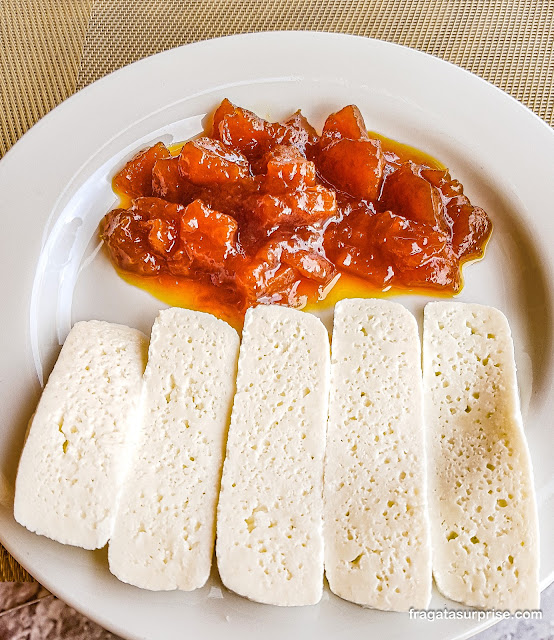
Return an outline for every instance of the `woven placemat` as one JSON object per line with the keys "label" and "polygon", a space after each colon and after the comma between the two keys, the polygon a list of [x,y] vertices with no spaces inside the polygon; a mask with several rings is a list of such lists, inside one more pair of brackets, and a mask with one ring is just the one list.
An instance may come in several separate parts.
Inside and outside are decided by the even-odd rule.
{"label": "woven placemat", "polygon": [[[34,124],[44,115],[74,92],[88,21],[92,7],[92,0],[0,0],[0,157]],[[34,580],[0,545],[0,581],[24,582]]]}
{"label": "woven placemat", "polygon": [[22,568],[12,556],[0,545],[0,582],[31,582],[35,580],[26,570]]}
{"label": "woven placemat", "polygon": [[190,42],[231,34],[269,30],[316,30],[348,33],[382,39],[412,47],[443,58],[475,73],[498,86],[524,103],[550,124],[554,125],[554,0],[231,0],[96,0],[90,21],[77,84],[80,88],[114,70],[143,57]]}
{"label": "woven placemat", "polygon": [[[272,30],[312,30],[351,33],[396,42],[438,56],[465,68],[492,82],[524,103],[550,124],[554,126],[554,0],[95,0],[55,0],[0,0],[0,157],[35,122],[71,94],[109,72],[149,55],[194,41],[238,33]],[[0,545],[0,580],[23,581],[32,579]]]}
{"label": "woven placemat", "polygon": [[74,92],[88,21],[94,0],[0,0],[0,156],[4,154],[24,133],[44,115]]}

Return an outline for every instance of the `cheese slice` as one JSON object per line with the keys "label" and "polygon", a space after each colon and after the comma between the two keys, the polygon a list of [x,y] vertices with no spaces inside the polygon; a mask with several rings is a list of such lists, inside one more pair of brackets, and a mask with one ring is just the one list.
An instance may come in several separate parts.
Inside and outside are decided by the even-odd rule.
{"label": "cheese slice", "polygon": [[331,387],[324,486],[325,556],[325,571],[331,590],[341,597],[359,604],[379,609],[400,611],[425,608],[430,601],[432,580],[430,536],[427,509],[420,345],[417,324],[414,317],[401,305],[382,300],[351,299],[340,302],[335,306],[331,369]]}
{"label": "cheese slice", "polygon": [[437,587],[445,596],[468,605],[505,610],[532,609],[539,607],[538,565],[539,553],[537,516],[530,457],[523,430],[519,404],[513,346],[508,322],[500,311],[482,305],[443,302],[426,305],[424,322],[424,381],[426,405],[425,411],[429,434],[430,501],[433,547],[433,570]]}
{"label": "cheese slice", "polygon": [[329,338],[323,325],[314,315],[279,306],[259,306],[249,310],[246,315],[238,366],[237,391],[234,402],[218,510],[216,554],[220,576],[225,586],[239,594],[258,602],[287,606],[315,604],[321,599],[323,582],[322,489],[329,376]]}
{"label": "cheese slice", "polygon": [[30,530],[63,543],[90,549],[103,547],[111,534],[120,486],[128,464],[139,405],[143,373],[146,362],[147,340],[142,333],[124,326],[97,321],[78,322],[69,333],[40,399],[20,461],[17,475],[14,511],[15,519]]}
{"label": "cheese slice", "polygon": [[216,510],[227,431],[234,391],[239,342],[238,334],[226,323],[208,314],[182,309],[162,310],[153,326],[145,381],[143,418],[138,448],[125,484],[109,548],[110,571],[123,581],[150,590],[192,590],[202,586],[209,576],[214,547]]}

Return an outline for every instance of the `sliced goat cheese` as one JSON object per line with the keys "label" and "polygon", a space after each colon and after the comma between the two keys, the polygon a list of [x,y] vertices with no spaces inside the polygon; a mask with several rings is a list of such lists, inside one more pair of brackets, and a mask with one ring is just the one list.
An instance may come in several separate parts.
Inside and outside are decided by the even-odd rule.
{"label": "sliced goat cheese", "polygon": [[238,366],[237,389],[232,414],[218,510],[216,553],[220,576],[226,587],[254,601],[285,606],[316,604],[322,596],[323,573],[322,489],[329,376],[329,337],[323,325],[314,315],[279,306],[259,306],[249,310],[246,315]]}
{"label": "sliced goat cheese", "polygon": [[351,299],[340,302],[335,307],[332,343],[331,382],[324,488],[325,571],[331,590],[340,597],[368,607],[399,611],[427,607],[431,593],[431,550],[426,495],[426,461],[424,440],[420,344],[416,319],[401,305],[382,300]]}
{"label": "sliced goat cheese", "polygon": [[508,322],[500,311],[482,305],[443,302],[427,304],[424,319],[424,368],[425,412],[428,431],[431,524],[433,547],[433,571],[437,587],[445,596],[468,605],[505,610],[532,609],[539,607],[538,563],[539,559],[538,524],[530,457],[522,425],[517,386],[513,346]]}
{"label": "sliced goat cheese", "polygon": [[109,548],[110,571],[123,581],[150,590],[191,590],[201,587],[209,577],[214,547],[216,510],[227,431],[234,391],[239,342],[238,334],[228,324],[208,314],[182,309],[162,310],[153,325],[145,383],[142,423],[138,447],[124,487]]}
{"label": "sliced goat cheese", "polygon": [[90,549],[103,548],[111,535],[120,487],[130,458],[138,411],[148,344],[143,333],[124,326],[97,321],[78,322],[69,333],[34,414],[18,468],[14,509],[15,519],[30,530],[63,543]]}

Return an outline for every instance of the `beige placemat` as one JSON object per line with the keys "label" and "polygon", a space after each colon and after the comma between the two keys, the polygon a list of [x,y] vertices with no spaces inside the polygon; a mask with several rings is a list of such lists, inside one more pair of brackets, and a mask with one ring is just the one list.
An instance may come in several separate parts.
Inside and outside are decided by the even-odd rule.
{"label": "beige placemat", "polygon": [[[0,157],[40,118],[74,92],[88,21],[92,7],[92,0],[0,0]],[[0,545],[0,581],[24,582],[34,580]],[[38,170],[40,165],[35,161],[34,165]]]}
{"label": "beige placemat", "polygon": [[[443,58],[468,69],[497,85],[527,105],[550,124],[554,126],[554,0],[191,0],[95,0],[63,0],[0,0],[0,156],[4,154],[30,126],[72,93],[109,72],[148,55],[193,41],[237,33],[271,30],[312,30],[342,32],[382,39],[416,48]],[[32,579],[0,545],[0,580],[16,581]]]}
{"label": "beige placemat", "polygon": [[31,582],[35,579],[24,569],[16,561],[4,548],[4,547],[0,545],[0,581],[5,582]]}
{"label": "beige placemat", "polygon": [[341,32],[383,39],[419,49],[464,67],[497,85],[527,105],[550,124],[554,126],[554,0],[213,0],[96,0],[91,17],[78,79],[79,88],[122,66],[151,54],[194,41],[237,33],[270,30],[315,30]]}
{"label": "beige placemat", "polygon": [[0,0],[0,157],[34,124],[44,115],[74,92],[89,17],[94,0]]}

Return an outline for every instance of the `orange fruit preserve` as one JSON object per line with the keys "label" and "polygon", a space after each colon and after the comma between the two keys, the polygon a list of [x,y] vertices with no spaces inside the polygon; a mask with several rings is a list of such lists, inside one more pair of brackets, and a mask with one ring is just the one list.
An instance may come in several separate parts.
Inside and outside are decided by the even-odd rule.
{"label": "orange fruit preserve", "polygon": [[493,227],[485,211],[471,204],[458,181],[451,178],[448,170],[424,153],[368,132],[358,107],[350,105],[328,116],[320,136],[299,111],[283,122],[271,123],[225,99],[215,112],[210,132],[187,142],[174,153],[160,142],[138,154],[117,173],[112,184],[121,197],[121,207],[106,214],[99,229],[113,263],[125,278],[169,303],[212,312],[239,327],[247,307],[258,304],[282,304],[300,308],[327,299],[339,299],[342,292],[357,290],[362,296],[402,290],[455,294],[462,288],[462,263],[482,257]]}

